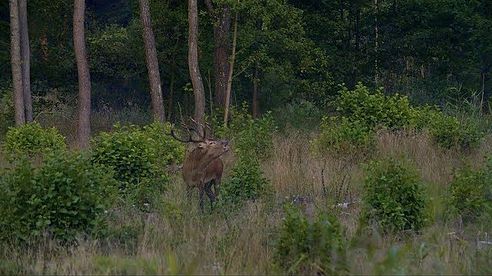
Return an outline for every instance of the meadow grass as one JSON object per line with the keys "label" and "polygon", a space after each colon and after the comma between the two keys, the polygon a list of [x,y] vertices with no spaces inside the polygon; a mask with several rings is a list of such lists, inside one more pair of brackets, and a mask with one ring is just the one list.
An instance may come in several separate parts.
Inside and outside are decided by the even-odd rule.
{"label": "meadow grass", "polygon": [[[452,178],[453,170],[467,164],[477,167],[483,166],[486,155],[491,153],[491,137],[487,137],[479,149],[466,154],[438,149],[426,134],[380,132],[377,136],[376,150],[367,156],[350,157],[316,156],[311,153],[309,141],[315,136],[293,130],[281,135],[276,133],[273,140],[273,153],[262,165],[263,172],[273,185],[275,193],[274,200],[248,202],[237,211],[207,210],[205,214],[199,212],[197,194],[191,200],[187,199],[184,184],[179,174],[173,176],[170,186],[161,196],[161,205],[153,213],[144,213],[124,207],[114,211],[110,224],[118,233],[118,238],[96,240],[81,237],[78,246],[68,247],[59,245],[48,238],[34,245],[19,247],[6,245],[0,249],[0,274],[249,274],[277,274],[283,272],[274,264],[275,240],[284,215],[282,205],[297,196],[306,199],[304,208],[308,214],[312,208],[327,211],[336,215],[342,224],[347,241],[348,266],[350,274],[492,274],[492,247],[478,242],[490,238],[492,222],[479,221],[471,225],[464,225],[458,221],[444,220],[443,215],[446,210],[445,192]],[[364,176],[362,166],[365,161],[384,156],[404,156],[414,164],[426,184],[427,193],[430,199],[428,224],[419,234],[395,235],[380,233],[376,227],[360,225],[362,184]],[[226,177],[235,160],[234,154],[225,157]],[[98,129],[110,128],[108,123]]]}

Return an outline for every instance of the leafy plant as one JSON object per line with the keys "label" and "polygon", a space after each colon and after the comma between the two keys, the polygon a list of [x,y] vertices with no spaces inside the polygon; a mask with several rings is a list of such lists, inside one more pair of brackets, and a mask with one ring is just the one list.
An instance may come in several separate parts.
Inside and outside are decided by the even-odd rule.
{"label": "leafy plant", "polygon": [[326,275],[341,274],[347,271],[346,264],[346,259],[344,250],[345,244],[340,225],[335,216],[325,213],[320,213],[312,223],[299,209],[288,205],[285,209],[286,216],[282,223],[275,250],[275,262],[289,274],[322,274]]}
{"label": "leafy plant", "polygon": [[228,127],[225,127],[218,122],[217,119],[213,119],[213,123],[216,136],[229,138],[233,140],[235,150],[241,155],[249,155],[254,156],[257,158],[264,159],[271,154],[272,144],[272,139],[273,135],[276,131],[276,127],[271,113],[268,113],[257,119],[252,118],[247,109],[247,105],[243,105],[242,109],[238,110],[234,108],[231,112],[231,119]]}
{"label": "leafy plant", "polygon": [[272,192],[271,184],[263,175],[258,160],[247,156],[241,156],[234,167],[230,176],[221,187],[220,192],[220,200],[225,203],[232,204],[239,204],[246,200],[255,200],[260,198],[265,195],[267,195]]}
{"label": "leafy plant", "polygon": [[[136,202],[140,208],[148,209],[149,204],[153,203],[159,191],[163,189],[169,181],[169,177],[164,171],[163,164],[172,161],[173,152],[162,153],[172,144],[156,141],[158,126],[151,126],[143,131],[135,126],[124,127],[116,126],[115,131],[108,133],[102,133],[92,141],[92,161],[96,164],[100,164],[113,169],[115,172],[114,177],[119,183],[120,192],[129,199]],[[160,154],[164,154],[162,160]],[[176,159],[181,158],[176,155]]]}
{"label": "leafy plant", "polygon": [[454,117],[446,115],[442,113],[429,113],[430,120],[429,125],[429,130],[436,143],[441,147],[447,149],[456,148],[462,150],[467,150],[478,146],[484,134],[481,132],[477,123],[471,120],[461,121]]}
{"label": "leafy plant", "polygon": [[451,207],[450,212],[460,216],[466,222],[474,221],[483,214],[488,213],[492,211],[492,176],[491,171],[483,170],[472,170],[469,166],[455,172],[453,180],[450,185],[448,202]]}
{"label": "leafy plant", "polygon": [[426,219],[425,211],[426,203],[425,194],[422,181],[415,170],[404,160],[390,158],[377,161],[372,161],[366,166],[365,171],[366,176],[364,183],[365,193],[363,198],[364,204],[364,217],[380,225],[384,231],[391,232],[406,230],[413,230],[418,231],[424,226]]}
{"label": "leafy plant", "polygon": [[345,117],[324,117],[321,126],[320,136],[312,142],[316,153],[323,154],[331,153],[338,154],[352,154],[369,150],[374,146],[375,139],[374,138],[374,132],[366,125],[358,121],[351,121]]}
{"label": "leafy plant", "polygon": [[384,95],[382,89],[378,89],[371,91],[367,87],[360,83],[358,83],[353,91],[344,87],[340,92],[339,97],[335,100],[334,105],[340,114],[347,117],[350,121],[356,121],[362,123],[371,128],[382,126],[393,130],[398,129],[402,129],[411,124],[413,119],[413,114],[411,105],[407,97],[396,94],[389,96]]}
{"label": "leafy plant", "polygon": [[94,230],[103,226],[101,218],[105,211],[112,205],[117,185],[116,181],[112,177],[111,171],[104,167],[92,164],[89,158],[81,154],[63,153],[56,153],[48,156],[40,168],[33,168],[27,160],[21,161],[15,166],[4,173],[0,179],[0,188],[2,192],[0,196],[0,239],[5,240],[25,241],[37,238],[47,233],[59,240],[66,241],[74,240],[79,234],[89,234]]}
{"label": "leafy plant", "polygon": [[58,152],[66,150],[65,138],[54,128],[43,128],[39,123],[35,122],[12,128],[10,128],[6,135],[4,143],[4,150],[8,157],[8,158],[12,160],[20,156],[34,157],[38,155],[44,155],[51,152]]}
{"label": "leafy plant", "polygon": [[149,141],[152,145],[151,146],[154,151],[154,153],[157,157],[157,162],[160,167],[164,167],[173,164],[181,163],[183,161],[186,148],[184,144],[172,138],[169,134],[172,126],[168,123],[163,124],[159,123],[153,123],[142,128],[143,134]]}

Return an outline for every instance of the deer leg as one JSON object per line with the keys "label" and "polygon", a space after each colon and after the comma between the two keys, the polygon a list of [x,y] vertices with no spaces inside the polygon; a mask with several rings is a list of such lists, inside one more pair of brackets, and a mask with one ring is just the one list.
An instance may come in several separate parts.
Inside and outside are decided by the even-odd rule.
{"label": "deer leg", "polygon": [[204,194],[205,190],[204,189],[200,189],[199,194],[199,201],[200,207],[202,214],[204,211]]}
{"label": "deer leg", "polygon": [[211,188],[213,184],[213,182],[211,181],[205,185],[205,191],[210,200],[211,209],[213,209],[213,205],[215,201],[215,194],[212,192]]}
{"label": "deer leg", "polygon": [[192,194],[193,186],[187,186],[186,189],[186,193],[188,200],[190,200],[192,196]]}
{"label": "deer leg", "polygon": [[220,190],[221,178],[216,178],[218,179],[214,180],[214,184],[213,182],[215,196],[218,197],[219,195]]}

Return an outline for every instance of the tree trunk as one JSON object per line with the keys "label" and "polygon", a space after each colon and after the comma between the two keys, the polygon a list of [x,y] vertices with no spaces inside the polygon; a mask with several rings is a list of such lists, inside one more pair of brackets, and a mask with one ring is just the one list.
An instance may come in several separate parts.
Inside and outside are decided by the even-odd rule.
{"label": "tree trunk", "polygon": [[238,15],[236,11],[236,13],[234,23],[233,39],[232,52],[230,61],[230,65],[229,69],[227,82],[226,99],[225,106],[224,121],[224,125],[227,126],[228,119],[229,113],[230,100],[232,87],[233,71],[235,62],[236,50],[237,41]]}
{"label": "tree trunk", "polygon": [[23,90],[22,75],[21,52],[20,45],[19,12],[18,0],[10,0],[10,20],[11,42],[11,58],[12,74],[14,94],[15,118],[15,122],[17,126],[21,125],[25,123],[25,114],[24,103]]}
{"label": "tree trunk", "polygon": [[220,8],[214,27],[214,64],[215,86],[215,102],[217,106],[225,107],[227,94],[227,84],[230,67],[229,63],[230,41],[230,34],[231,18],[230,9],[227,5]]}
{"label": "tree trunk", "polygon": [[27,2],[28,0],[19,0],[19,11],[20,33],[20,43],[22,66],[22,77],[23,93],[25,113],[25,118],[26,122],[32,122],[33,120],[32,98],[31,94],[30,81],[30,46],[28,30]]}
{"label": "tree trunk", "polygon": [[258,118],[259,114],[259,93],[258,88],[259,79],[258,68],[258,64],[256,64],[255,67],[253,83],[253,91],[252,108],[253,118]]}
{"label": "tree trunk", "polygon": [[143,37],[145,48],[145,54],[151,92],[151,98],[154,121],[159,122],[165,122],[165,113],[163,101],[162,91],[159,68],[154,34],[152,28],[150,12],[149,1],[147,0],[139,0],[141,21],[143,26]]}
{"label": "tree trunk", "polygon": [[80,148],[86,148],[89,146],[90,134],[90,124],[91,102],[91,86],[89,68],[87,57],[85,41],[85,31],[84,27],[85,15],[85,0],[75,0],[74,6],[73,25],[74,47],[78,73],[78,84],[79,88],[78,105],[78,144]]}
{"label": "tree trunk", "polygon": [[[204,124],[205,104],[205,99],[204,86],[199,67],[198,58],[198,13],[197,0],[189,0],[188,3],[189,36],[188,41],[188,59],[190,78],[191,78],[194,94],[195,105],[194,118],[199,124]],[[203,130],[201,125],[197,125],[197,130],[202,136]]]}
{"label": "tree trunk", "polygon": [[375,61],[375,76],[374,74],[375,80],[375,82],[376,88],[379,84],[379,56],[378,58],[379,50],[379,28],[378,23],[379,7],[378,0],[374,0],[375,23],[374,32],[375,30],[375,43],[374,47],[375,57],[374,63]]}

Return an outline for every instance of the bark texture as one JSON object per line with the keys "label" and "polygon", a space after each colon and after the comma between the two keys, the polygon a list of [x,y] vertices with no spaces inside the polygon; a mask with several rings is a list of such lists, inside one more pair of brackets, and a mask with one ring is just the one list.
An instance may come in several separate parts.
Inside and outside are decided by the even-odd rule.
{"label": "bark texture", "polygon": [[[202,124],[204,123],[205,103],[205,98],[203,81],[201,75],[199,67],[198,58],[198,13],[197,0],[188,0],[188,22],[189,20],[188,55],[189,71],[194,93],[195,107],[194,118],[198,123]],[[202,126],[197,126],[201,136],[203,132]]]}
{"label": "bark texture", "polygon": [[84,26],[85,18],[85,0],[75,0],[74,5],[73,30],[75,54],[78,73],[78,84],[79,88],[78,103],[78,131],[77,135],[78,139],[78,144],[80,148],[85,148],[89,147],[90,131],[91,95],[91,88],[90,75],[85,42],[85,30]]}
{"label": "bark texture", "polygon": [[150,12],[149,1],[147,0],[139,0],[140,10],[140,16],[143,27],[143,36],[146,60],[148,72],[151,94],[151,98],[154,121],[159,122],[165,122],[165,113],[163,101],[162,90],[157,54],[155,39],[152,27]]}
{"label": "bark texture", "polygon": [[10,0],[10,21],[11,43],[11,58],[12,74],[14,94],[15,122],[17,126],[21,125],[25,123],[25,119],[24,98],[23,94],[22,71],[20,41],[19,6],[17,0]]}
{"label": "bark texture", "polygon": [[30,75],[30,46],[28,30],[27,0],[19,0],[19,12],[20,34],[20,43],[22,67],[22,77],[23,95],[25,114],[25,118],[26,122],[32,122],[33,120],[32,98],[30,84],[31,86]]}

